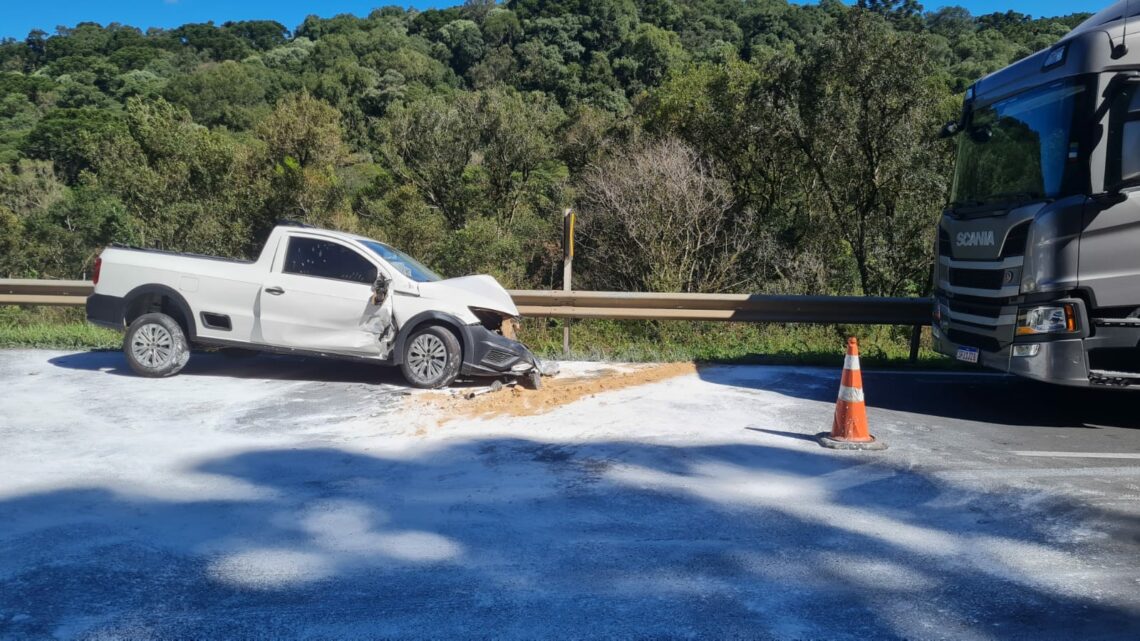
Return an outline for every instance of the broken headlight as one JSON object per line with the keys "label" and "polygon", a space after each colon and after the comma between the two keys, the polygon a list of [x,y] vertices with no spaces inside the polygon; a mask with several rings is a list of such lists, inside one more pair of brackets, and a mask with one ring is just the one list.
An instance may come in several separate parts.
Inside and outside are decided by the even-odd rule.
{"label": "broken headlight", "polygon": [[479,320],[481,325],[489,331],[506,334],[513,318],[500,312],[474,307],[469,307],[469,309]]}

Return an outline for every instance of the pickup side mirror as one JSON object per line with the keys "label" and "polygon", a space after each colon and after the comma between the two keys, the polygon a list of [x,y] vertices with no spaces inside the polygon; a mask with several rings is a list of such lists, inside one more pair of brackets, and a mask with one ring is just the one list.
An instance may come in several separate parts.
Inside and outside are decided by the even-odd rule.
{"label": "pickup side mirror", "polygon": [[951,121],[943,126],[938,137],[944,139],[952,138],[960,132],[961,128],[961,123],[958,121]]}
{"label": "pickup side mirror", "polygon": [[387,298],[389,294],[391,283],[391,279],[382,273],[377,276],[372,288],[373,293],[371,300],[372,304],[378,306],[383,304]]}

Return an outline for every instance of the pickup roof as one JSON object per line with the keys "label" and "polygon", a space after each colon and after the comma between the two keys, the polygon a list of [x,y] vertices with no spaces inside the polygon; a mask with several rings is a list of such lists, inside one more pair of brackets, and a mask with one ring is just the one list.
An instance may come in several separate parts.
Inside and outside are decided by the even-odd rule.
{"label": "pickup roof", "polygon": [[294,353],[365,361],[400,367],[411,385],[428,388],[444,387],[459,377],[514,376],[536,386],[544,366],[525,346],[513,339],[519,313],[510,296],[494,278],[484,275],[445,280],[409,256],[381,242],[350,234],[298,225],[279,225],[273,230],[256,262],[115,246],[104,250],[95,263],[95,288],[86,305],[88,321],[125,332],[123,348],[131,368],[141,376],[162,377],[177,374],[188,361],[191,346]]}

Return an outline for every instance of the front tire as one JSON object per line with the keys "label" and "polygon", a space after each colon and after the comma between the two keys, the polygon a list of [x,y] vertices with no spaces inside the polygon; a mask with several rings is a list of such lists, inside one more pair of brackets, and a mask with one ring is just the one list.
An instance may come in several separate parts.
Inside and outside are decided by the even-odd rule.
{"label": "front tire", "polygon": [[141,316],[131,323],[124,338],[123,351],[132,370],[141,376],[156,378],[173,376],[183,369],[189,358],[190,350],[183,330],[174,319],[164,313],[149,313]]}
{"label": "front tire", "polygon": [[418,330],[411,335],[405,344],[401,368],[405,379],[413,386],[425,389],[436,389],[445,387],[451,384],[459,374],[462,358],[461,346],[456,336],[446,328],[437,325],[433,325]]}

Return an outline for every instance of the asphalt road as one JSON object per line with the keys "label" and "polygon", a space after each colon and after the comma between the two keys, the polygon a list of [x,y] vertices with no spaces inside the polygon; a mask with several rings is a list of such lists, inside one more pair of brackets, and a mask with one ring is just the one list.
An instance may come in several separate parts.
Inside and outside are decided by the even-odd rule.
{"label": "asphalt road", "polygon": [[829,427],[839,372],[785,367],[711,367],[694,375],[590,397],[539,416],[484,418],[440,415],[390,373],[360,365],[271,357],[237,360],[196,354],[184,374],[164,381],[133,377],[117,353],[1,352],[0,359],[0,639],[740,638],[745,639],[1140,639],[1140,394],[1057,389],[993,375],[864,372],[873,431],[891,446],[885,453],[839,453],[819,448],[810,436]]}

